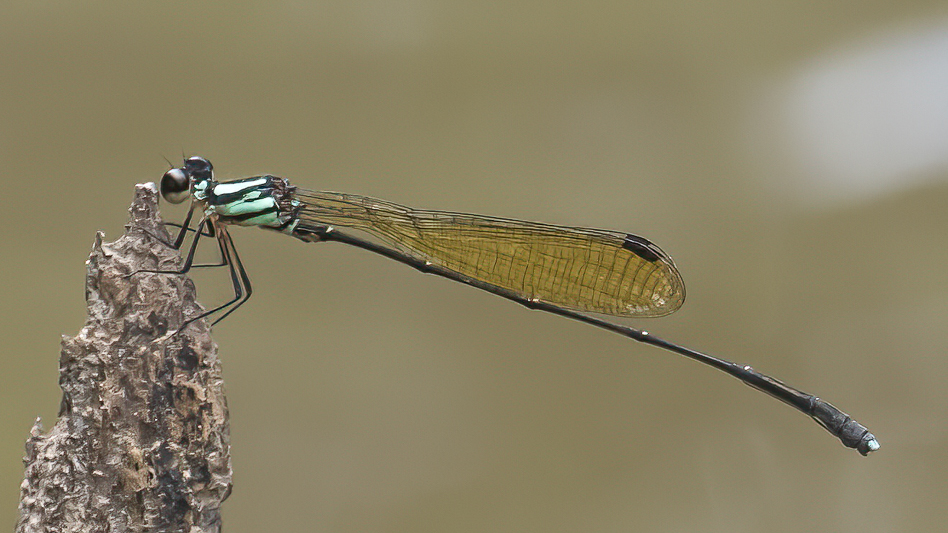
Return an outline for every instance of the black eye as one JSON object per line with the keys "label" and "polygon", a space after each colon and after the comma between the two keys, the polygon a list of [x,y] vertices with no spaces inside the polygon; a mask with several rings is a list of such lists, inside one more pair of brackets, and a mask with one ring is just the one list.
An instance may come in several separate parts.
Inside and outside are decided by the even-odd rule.
{"label": "black eye", "polygon": [[193,156],[184,161],[184,169],[188,175],[192,177],[197,181],[209,180],[213,178],[213,167],[209,160],[198,156]]}
{"label": "black eye", "polygon": [[175,204],[181,203],[190,196],[190,181],[185,171],[180,168],[173,168],[165,173],[162,178],[160,184],[160,192],[163,198],[170,203]]}

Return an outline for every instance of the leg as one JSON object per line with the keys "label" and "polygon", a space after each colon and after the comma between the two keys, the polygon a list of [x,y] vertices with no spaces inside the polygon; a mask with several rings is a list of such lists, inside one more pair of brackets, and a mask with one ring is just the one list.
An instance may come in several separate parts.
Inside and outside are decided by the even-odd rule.
{"label": "leg", "polygon": [[[200,223],[196,229],[191,228],[186,225],[180,225],[173,223],[166,223],[181,227],[184,232],[190,231],[195,233],[194,241],[201,237],[216,237],[217,235],[213,225],[208,222],[203,224]],[[191,263],[187,268],[196,268],[219,267],[228,265],[228,260],[223,248],[223,245],[220,239],[218,239],[218,244],[221,254],[221,258],[219,263],[203,264],[193,264],[194,250],[197,248],[193,241],[188,257]]]}
{"label": "leg", "polygon": [[233,306],[211,324],[215,325],[249,299],[252,290],[248,276],[240,260],[230,235],[223,228],[217,228],[218,240],[224,264],[229,266],[234,292],[234,298],[223,304],[185,321],[179,330],[183,330],[187,325],[233,305]]}
{"label": "leg", "polygon": [[[172,227],[179,228],[179,232],[183,228],[184,231],[189,232],[196,232],[196,230],[192,228],[177,223],[171,222],[164,222],[163,225]],[[205,237],[213,237],[214,235],[209,232],[203,232],[201,235]]]}
{"label": "leg", "polygon": [[[181,228],[171,244],[148,230],[142,230],[147,234],[154,238],[158,241],[174,249],[180,249],[181,246],[188,231],[197,231],[190,228],[190,222],[193,216],[194,208],[193,202],[188,212],[182,225],[181,224],[166,222],[162,223],[166,226],[171,226]],[[207,233],[202,236],[214,236],[209,233]]]}
{"label": "leg", "polygon": [[[156,270],[145,269],[136,271],[129,274],[125,277],[130,277],[139,273],[183,274],[187,273],[192,267],[197,245],[203,233],[203,229],[209,224],[208,218],[204,218],[199,223],[197,227],[195,236],[192,242],[185,260],[180,270]],[[181,234],[186,233],[182,230]]]}
{"label": "leg", "polygon": [[216,230],[218,234],[215,234],[214,226],[208,225],[209,227],[206,232],[199,232],[196,230],[190,230],[196,232],[195,239],[198,236],[218,236],[217,241],[221,259],[219,263],[207,264],[192,264],[190,268],[209,268],[225,266],[229,265],[229,259],[224,247],[223,239],[220,238],[220,230]]}
{"label": "leg", "polygon": [[[180,249],[190,225],[194,210],[194,204],[193,201],[185,219],[181,225],[181,229],[175,239],[173,245],[174,249]],[[200,231],[203,224],[202,224],[206,219],[206,217],[199,223],[195,240],[200,236]]]}
{"label": "leg", "polygon": [[[242,299],[213,322],[212,325],[216,324],[225,318],[248,300],[252,294],[252,286],[250,282],[249,277],[240,259],[229,233],[223,233],[226,239],[233,258],[234,264],[241,279],[244,288],[246,292]],[[235,286],[237,285],[235,281]]]}

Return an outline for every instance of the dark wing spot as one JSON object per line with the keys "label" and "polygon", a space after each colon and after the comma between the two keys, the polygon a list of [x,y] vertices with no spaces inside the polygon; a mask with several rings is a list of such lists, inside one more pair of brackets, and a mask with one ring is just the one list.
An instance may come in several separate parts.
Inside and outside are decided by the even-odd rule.
{"label": "dark wing spot", "polygon": [[648,262],[655,262],[662,258],[662,254],[656,246],[645,238],[630,234],[627,234],[623,243],[622,247],[629,250]]}

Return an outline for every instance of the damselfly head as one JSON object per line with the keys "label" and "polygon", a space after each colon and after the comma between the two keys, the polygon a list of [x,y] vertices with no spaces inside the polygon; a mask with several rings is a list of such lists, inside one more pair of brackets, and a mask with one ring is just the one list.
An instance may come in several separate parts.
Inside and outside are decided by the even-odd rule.
{"label": "damselfly head", "polygon": [[202,182],[213,180],[213,165],[206,159],[196,155],[185,160],[182,167],[170,169],[163,175],[160,185],[160,191],[163,198],[170,203],[177,204],[183,202],[190,196],[192,185]]}
{"label": "damselfly head", "polygon": [[160,183],[160,192],[162,197],[170,203],[175,204],[181,203],[190,196],[190,180],[186,173],[180,168],[174,168],[167,171],[163,176]]}
{"label": "damselfly head", "polygon": [[200,156],[193,156],[185,160],[184,165],[184,169],[189,176],[195,181],[198,182],[213,179],[213,167],[210,161]]}

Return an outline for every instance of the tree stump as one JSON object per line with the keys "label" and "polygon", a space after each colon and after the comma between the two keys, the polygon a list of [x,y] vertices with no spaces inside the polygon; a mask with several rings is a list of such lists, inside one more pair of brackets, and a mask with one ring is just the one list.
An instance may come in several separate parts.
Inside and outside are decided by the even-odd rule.
{"label": "tree stump", "polygon": [[60,383],[63,393],[58,422],[45,436],[38,418],[26,446],[25,467],[16,532],[219,532],[221,528],[221,505],[232,489],[228,415],[220,360],[204,319],[178,330],[186,319],[202,312],[192,282],[182,274],[133,273],[142,270],[178,270],[182,263],[177,251],[168,245],[169,237],[159,216],[157,191],[154,184],[137,185],[125,234],[113,243],[104,243],[102,232],[97,234],[87,265],[86,297],[89,317],[76,338],[63,337],[60,364]]}

